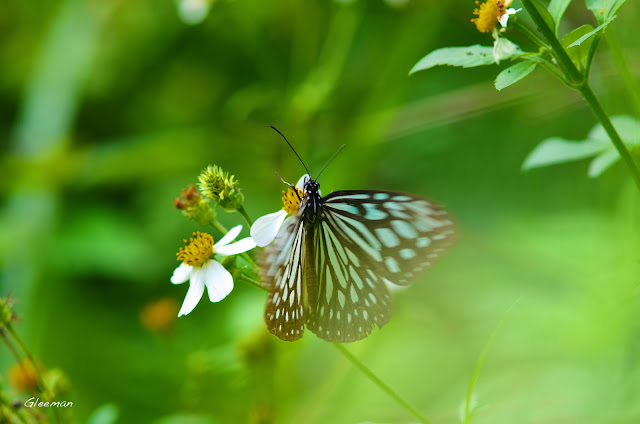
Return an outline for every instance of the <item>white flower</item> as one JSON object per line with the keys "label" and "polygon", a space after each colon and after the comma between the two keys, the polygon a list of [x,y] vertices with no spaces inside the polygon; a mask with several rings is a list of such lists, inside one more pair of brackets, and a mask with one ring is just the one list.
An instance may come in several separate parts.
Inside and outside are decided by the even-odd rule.
{"label": "white flower", "polygon": [[210,302],[218,302],[225,298],[233,289],[233,279],[231,274],[218,262],[210,257],[213,255],[228,256],[245,252],[254,248],[256,244],[250,236],[234,243],[230,243],[240,234],[242,226],[238,225],[226,233],[217,243],[213,244],[213,238],[208,234],[199,232],[194,234],[186,246],[180,249],[177,258],[184,260],[175,270],[171,278],[172,284],[180,284],[190,280],[189,288],[178,316],[186,315],[192,311],[201,299],[206,285]]}
{"label": "white flower", "polygon": [[[511,8],[509,8],[504,10],[504,14],[499,18],[499,22],[503,29],[502,32],[507,26],[508,20],[510,15],[513,15],[522,10],[522,8],[517,9]],[[508,7],[512,2],[512,0],[509,0],[505,1],[505,6]]]}
{"label": "white flower", "polygon": [[302,197],[305,182],[309,179],[309,175],[305,173],[298,181],[295,187],[298,191],[297,195],[291,188],[283,197],[283,208],[276,212],[262,216],[255,221],[251,228],[250,233],[257,246],[263,247],[268,245],[273,241],[282,225],[285,221],[295,219],[300,203],[298,196]]}

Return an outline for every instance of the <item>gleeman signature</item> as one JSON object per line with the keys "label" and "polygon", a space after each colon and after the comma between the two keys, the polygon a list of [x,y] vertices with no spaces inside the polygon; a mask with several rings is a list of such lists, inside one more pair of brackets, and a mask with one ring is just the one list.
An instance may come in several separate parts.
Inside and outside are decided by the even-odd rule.
{"label": "gleeman signature", "polygon": [[69,401],[65,401],[45,402],[40,401],[40,398],[35,398],[33,397],[24,402],[24,406],[29,408],[36,407],[60,407],[65,408],[73,406],[73,402]]}

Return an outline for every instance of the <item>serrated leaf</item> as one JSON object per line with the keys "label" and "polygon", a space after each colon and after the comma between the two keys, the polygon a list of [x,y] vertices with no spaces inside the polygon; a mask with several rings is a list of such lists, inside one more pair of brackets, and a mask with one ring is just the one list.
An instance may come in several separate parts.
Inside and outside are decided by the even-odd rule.
{"label": "serrated leaf", "polygon": [[585,0],[586,5],[593,13],[595,17],[599,24],[603,24],[604,23],[616,15],[617,12],[620,8],[627,0]]}
{"label": "serrated leaf", "polygon": [[571,1],[572,0],[551,0],[548,10],[555,23],[555,28],[553,28],[557,36],[562,17]]}
{"label": "serrated leaf", "polygon": [[[568,46],[569,48],[577,46],[579,46],[589,39],[598,32],[605,28],[617,17],[613,16],[605,22],[594,29],[588,33],[582,36],[574,42],[572,43]],[[587,26],[591,26],[589,25],[584,25]]]}
{"label": "serrated leaf", "polygon": [[552,16],[545,6],[538,0],[532,0],[532,3],[537,10],[540,14],[547,25],[552,31],[556,28],[556,25]]}
{"label": "serrated leaf", "polygon": [[492,47],[477,45],[465,47],[450,47],[438,49],[428,54],[417,63],[410,72],[410,74],[440,65],[444,65],[466,67],[472,67],[495,64]]}
{"label": "serrated leaf", "polygon": [[537,64],[533,62],[527,61],[522,61],[502,71],[496,78],[495,82],[495,86],[497,90],[501,90],[521,80],[531,73],[535,68]]}
{"label": "serrated leaf", "polygon": [[573,62],[581,69],[583,69],[587,58],[589,54],[590,47],[594,40],[593,38],[583,40],[583,43],[575,44],[576,40],[583,39],[586,35],[593,34],[594,30],[592,26],[587,24],[573,30],[564,36],[561,42],[562,46],[566,49]]}
{"label": "serrated leaf", "polygon": [[525,171],[535,168],[553,165],[555,164],[580,160],[597,154],[607,149],[609,144],[600,140],[588,140],[576,142],[557,137],[552,137],[541,142],[526,158],[522,166],[522,170]]}

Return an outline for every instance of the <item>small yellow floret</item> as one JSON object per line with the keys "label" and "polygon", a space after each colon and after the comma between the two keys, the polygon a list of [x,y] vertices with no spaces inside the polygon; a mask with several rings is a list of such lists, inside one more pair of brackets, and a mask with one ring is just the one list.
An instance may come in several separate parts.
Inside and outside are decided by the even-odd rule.
{"label": "small yellow floret", "polygon": [[283,189],[283,195],[282,199],[283,203],[283,209],[287,214],[292,215],[297,213],[299,209],[300,205],[300,200],[303,196],[303,190],[296,188],[297,194],[294,190],[290,188],[286,193]]}
{"label": "small yellow floret", "polygon": [[477,0],[476,3],[479,7],[474,10],[473,14],[477,15],[478,17],[470,20],[475,24],[478,31],[485,33],[491,32],[496,26],[500,18],[506,13],[505,4],[502,0],[487,0],[487,3],[481,3]]}
{"label": "small yellow floret", "polygon": [[195,266],[202,266],[207,261],[208,261],[213,253],[213,248],[214,241],[212,236],[206,233],[196,232],[198,233],[193,233],[193,237],[189,241],[185,240],[186,246],[180,248],[179,252],[177,254],[177,259],[183,261],[186,265]]}

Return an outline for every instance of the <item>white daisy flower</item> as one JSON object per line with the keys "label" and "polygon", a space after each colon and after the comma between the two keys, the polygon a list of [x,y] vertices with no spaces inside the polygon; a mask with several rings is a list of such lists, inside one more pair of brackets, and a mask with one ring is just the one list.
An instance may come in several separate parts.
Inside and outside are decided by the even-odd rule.
{"label": "white daisy flower", "polygon": [[218,302],[225,298],[233,289],[233,277],[219,262],[211,258],[214,254],[225,256],[235,255],[253,249],[256,245],[252,238],[248,237],[231,244],[240,232],[243,226],[239,225],[230,230],[215,244],[212,236],[206,233],[195,232],[192,238],[188,241],[186,246],[182,247],[177,255],[179,260],[184,261],[175,270],[171,278],[172,284],[181,284],[189,280],[189,288],[178,316],[186,315],[192,311],[198,303],[203,295],[206,286],[211,302]]}
{"label": "white daisy flower", "polygon": [[300,204],[300,200],[303,196],[304,184],[309,178],[309,174],[305,174],[300,178],[295,186],[297,193],[290,189],[287,192],[283,191],[283,208],[276,212],[262,216],[255,221],[251,228],[250,233],[257,246],[263,247],[268,245],[273,241],[282,225],[289,220],[296,219]]}

